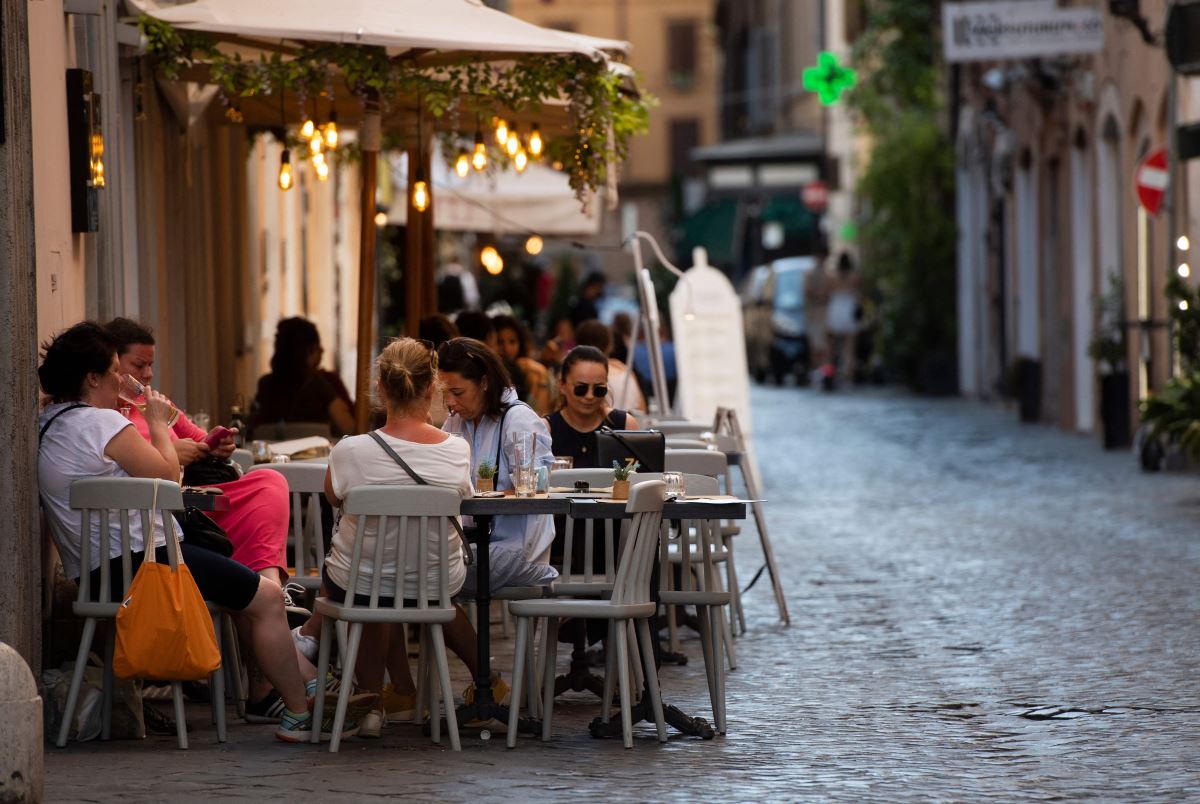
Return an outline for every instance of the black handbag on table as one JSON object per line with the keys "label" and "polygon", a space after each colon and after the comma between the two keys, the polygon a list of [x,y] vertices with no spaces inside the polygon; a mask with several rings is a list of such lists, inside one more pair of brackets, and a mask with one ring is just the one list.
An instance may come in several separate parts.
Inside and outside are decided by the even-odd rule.
{"label": "black handbag on table", "polygon": [[613,430],[605,426],[596,431],[597,445],[597,467],[608,468],[615,461],[623,465],[635,460],[639,465],[639,472],[663,472],[665,463],[665,435],[661,432],[653,430]]}
{"label": "black handbag on table", "polygon": [[213,457],[207,457],[190,464],[184,468],[182,485],[195,487],[212,485],[230,482],[240,479],[241,475],[238,467],[228,460],[224,460]]}

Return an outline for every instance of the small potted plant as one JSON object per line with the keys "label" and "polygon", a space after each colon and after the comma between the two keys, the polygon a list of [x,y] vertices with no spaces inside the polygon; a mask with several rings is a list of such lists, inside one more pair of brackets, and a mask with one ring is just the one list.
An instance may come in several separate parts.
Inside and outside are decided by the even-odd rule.
{"label": "small potted plant", "polygon": [[613,464],[613,474],[614,478],[612,492],[612,498],[615,500],[627,500],[629,495],[630,475],[636,472],[639,467],[639,463],[635,461],[630,461],[623,465],[614,459]]}
{"label": "small potted plant", "polygon": [[1096,299],[1095,317],[1097,324],[1088,347],[1088,355],[1096,361],[1100,376],[1100,412],[1103,431],[1103,442],[1106,449],[1126,448],[1131,440],[1130,424],[1131,420],[1126,324],[1124,312],[1124,282],[1118,274],[1109,277],[1109,290]]}
{"label": "small potted plant", "polygon": [[479,492],[489,492],[494,490],[494,479],[497,472],[497,467],[489,460],[485,459],[480,462],[477,471],[477,477],[476,490]]}

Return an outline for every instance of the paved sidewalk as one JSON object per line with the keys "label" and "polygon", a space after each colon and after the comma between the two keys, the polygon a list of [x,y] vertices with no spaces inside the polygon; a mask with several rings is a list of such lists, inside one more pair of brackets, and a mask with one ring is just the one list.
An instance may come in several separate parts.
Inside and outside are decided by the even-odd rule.
{"label": "paved sidewalk", "polygon": [[[745,597],[751,632],[737,641],[740,666],[728,679],[729,735],[710,742],[676,736],[660,747],[650,726],[640,726],[633,750],[585,734],[597,706],[587,696],[556,706],[553,743],[523,738],[515,751],[466,735],[460,756],[431,744],[411,726],[393,726],[380,741],[348,740],[339,755],[273,741],[270,727],[231,723],[229,743],[216,745],[206,710],[194,707],[191,750],[176,751],[170,738],[46,749],[48,800],[151,800],[402,797],[419,801],[570,800],[797,800],[1044,798],[1183,799],[1200,797],[1200,616],[1199,477],[1142,474],[1129,454],[1105,454],[1092,441],[1043,427],[1021,427],[1011,414],[956,400],[925,400],[878,390],[825,395],[803,389],[754,390],[755,427],[773,537],[786,584],[793,625],[779,626],[766,577]],[[687,711],[710,715],[697,640],[688,641],[689,666],[663,669],[664,696]],[[737,545],[743,584],[761,563],[752,526]],[[511,667],[511,640],[496,641],[497,667]],[[457,665],[456,690],[467,681]]]}

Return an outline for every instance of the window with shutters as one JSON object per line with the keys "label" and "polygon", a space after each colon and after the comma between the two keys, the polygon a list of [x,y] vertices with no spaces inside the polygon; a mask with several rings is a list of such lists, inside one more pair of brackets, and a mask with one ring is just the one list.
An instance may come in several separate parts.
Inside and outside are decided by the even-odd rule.
{"label": "window with shutters", "polygon": [[695,84],[697,68],[697,23],[693,20],[678,20],[667,23],[667,51],[668,81],[676,90],[685,91],[692,88]]}

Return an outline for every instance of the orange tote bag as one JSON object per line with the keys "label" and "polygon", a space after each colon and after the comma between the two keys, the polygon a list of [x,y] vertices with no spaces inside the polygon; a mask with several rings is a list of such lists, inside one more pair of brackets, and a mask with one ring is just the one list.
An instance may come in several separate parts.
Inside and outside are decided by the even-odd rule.
{"label": "orange tote bag", "polygon": [[[153,535],[144,534],[145,558],[134,577],[117,616],[113,669],[116,676],[122,678],[148,678],[166,680],[202,680],[219,668],[221,659],[209,611],[180,552],[177,568],[156,562]],[[173,525],[168,518],[171,539],[176,539]]]}

